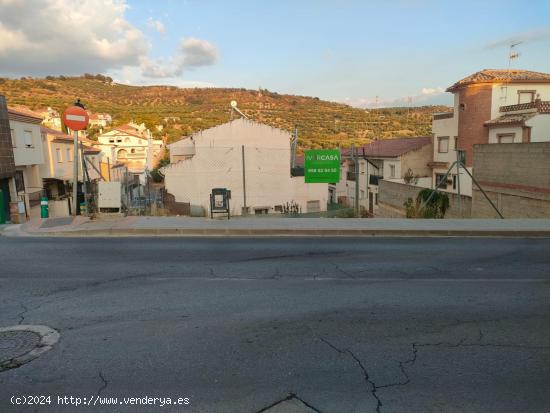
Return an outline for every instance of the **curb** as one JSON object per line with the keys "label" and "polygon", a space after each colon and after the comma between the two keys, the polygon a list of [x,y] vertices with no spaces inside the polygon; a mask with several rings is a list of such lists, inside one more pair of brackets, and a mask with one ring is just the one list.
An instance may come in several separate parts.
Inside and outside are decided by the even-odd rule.
{"label": "curb", "polygon": [[59,237],[120,237],[143,236],[182,236],[186,237],[201,236],[211,236],[215,237],[226,236],[239,237],[260,236],[304,236],[327,237],[331,236],[386,237],[420,237],[424,236],[435,237],[496,237],[519,238],[550,238],[550,231],[546,230],[457,230],[435,229],[409,229],[405,230],[399,229],[320,229],[316,230],[308,229],[216,229],[209,228],[205,229],[170,228],[137,228],[131,229],[111,228],[109,229],[81,229],[67,231],[47,232],[25,232],[30,236]]}

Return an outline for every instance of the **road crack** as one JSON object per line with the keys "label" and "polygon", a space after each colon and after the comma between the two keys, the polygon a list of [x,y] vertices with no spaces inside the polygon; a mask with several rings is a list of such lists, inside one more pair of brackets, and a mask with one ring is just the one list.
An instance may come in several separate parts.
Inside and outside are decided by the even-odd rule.
{"label": "road crack", "polygon": [[97,396],[101,396],[100,395],[107,387],[109,383],[105,378],[101,370],[100,370],[98,374],[98,375],[102,382],[102,386],[98,389]]}
{"label": "road crack", "polygon": [[377,403],[376,410],[377,413],[380,413],[380,409],[382,408],[383,404],[377,394],[377,389],[381,387],[376,385],[374,381],[370,378],[368,371],[362,361],[349,349],[341,349],[337,347],[324,338],[319,339],[338,353],[350,356],[361,370],[363,374],[365,380],[371,388],[370,393],[375,399]]}

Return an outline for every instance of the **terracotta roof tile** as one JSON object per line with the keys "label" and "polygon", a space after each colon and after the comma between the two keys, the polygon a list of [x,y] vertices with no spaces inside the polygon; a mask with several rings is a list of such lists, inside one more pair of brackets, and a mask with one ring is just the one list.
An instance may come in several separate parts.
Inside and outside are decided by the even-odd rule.
{"label": "terracotta roof tile", "polygon": [[460,80],[447,89],[449,93],[463,86],[478,83],[490,83],[513,82],[519,83],[524,82],[533,82],[550,83],[550,74],[546,73],[523,70],[519,70],[513,69],[509,70],[503,69],[485,69],[475,73]]}

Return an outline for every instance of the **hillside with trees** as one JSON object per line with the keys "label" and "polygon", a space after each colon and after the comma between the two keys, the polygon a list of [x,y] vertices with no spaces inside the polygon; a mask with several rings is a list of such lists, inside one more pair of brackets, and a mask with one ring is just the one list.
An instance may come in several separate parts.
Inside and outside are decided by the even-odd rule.
{"label": "hillside with trees", "polygon": [[[384,138],[431,135],[431,113],[450,109],[442,106],[430,106],[409,108],[361,109],[338,103],[325,101],[318,98],[279,94],[265,89],[255,90],[220,88],[180,88],[173,86],[133,86],[115,83],[108,76],[87,74],[79,77],[49,76],[42,78],[0,79],[0,93],[5,95],[10,105],[20,105],[35,110],[51,107],[61,112],[78,97],[93,112],[106,112],[112,115],[115,126],[130,121],[143,122],[159,137],[165,138],[168,143],[197,131],[224,123],[230,119],[230,100],[236,100],[241,111],[254,120],[291,131],[298,125],[300,148],[327,148],[348,146],[352,144],[362,145],[376,138]],[[156,125],[163,125],[163,131],[157,130]]]}

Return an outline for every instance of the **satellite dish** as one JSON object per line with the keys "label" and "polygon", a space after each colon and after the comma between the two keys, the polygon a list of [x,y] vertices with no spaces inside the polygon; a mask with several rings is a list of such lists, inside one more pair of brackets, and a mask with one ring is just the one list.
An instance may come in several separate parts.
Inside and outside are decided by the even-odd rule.
{"label": "satellite dish", "polygon": [[237,106],[237,101],[233,100],[230,102],[230,106],[233,108],[236,108]]}

